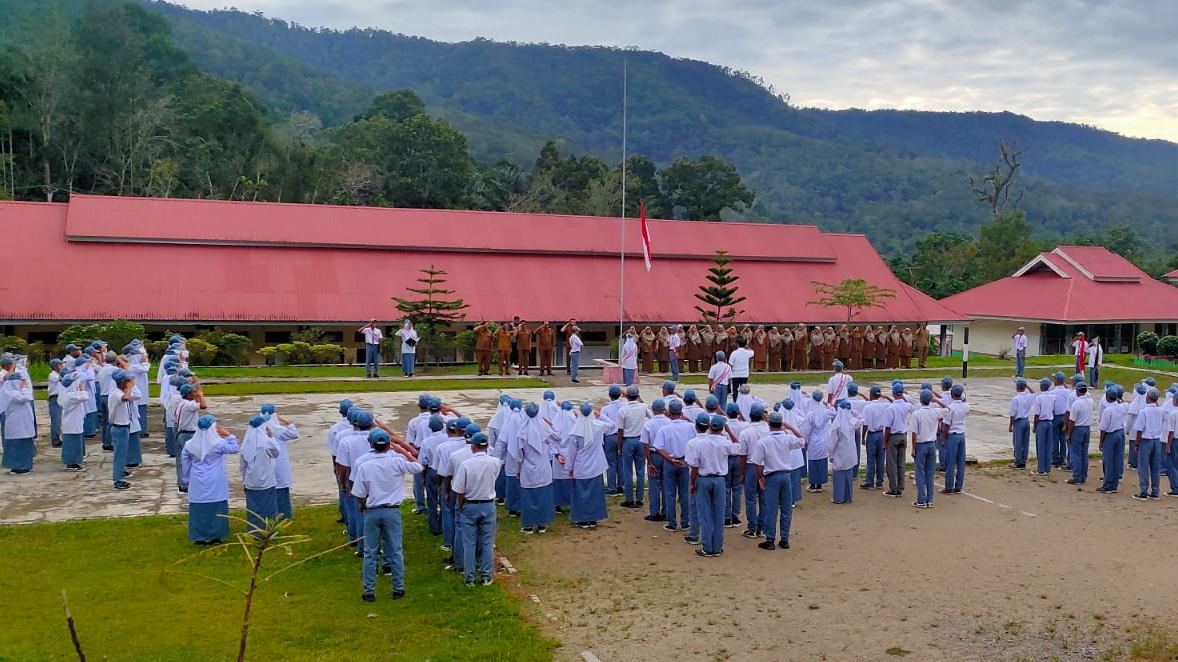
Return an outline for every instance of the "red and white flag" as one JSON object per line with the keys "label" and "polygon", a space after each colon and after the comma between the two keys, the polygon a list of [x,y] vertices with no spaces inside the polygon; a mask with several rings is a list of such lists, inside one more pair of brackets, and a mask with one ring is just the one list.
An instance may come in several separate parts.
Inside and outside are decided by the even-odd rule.
{"label": "red and white flag", "polygon": [[640,201],[639,209],[640,213],[640,225],[644,260],[646,269],[649,273],[651,269],[650,237],[646,217],[644,203]]}

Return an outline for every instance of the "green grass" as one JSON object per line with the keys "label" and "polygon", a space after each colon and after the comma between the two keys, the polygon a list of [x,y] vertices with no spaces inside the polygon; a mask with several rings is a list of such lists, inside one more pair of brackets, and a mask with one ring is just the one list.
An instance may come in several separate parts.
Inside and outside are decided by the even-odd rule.
{"label": "green grass", "polygon": [[[343,365],[320,365],[318,366],[267,366],[245,367],[199,366],[192,369],[202,377],[211,379],[228,378],[264,378],[268,379],[283,378],[360,377],[364,375],[364,367],[360,365],[349,366]],[[473,375],[477,374],[477,365],[464,365],[423,368],[418,366],[417,372],[424,378],[432,376]],[[386,377],[400,375],[399,366],[388,364],[381,367]]]}
{"label": "green grass", "polygon": [[[242,596],[212,581],[186,575],[172,575],[162,582],[160,570],[200,549],[187,542],[184,516],[92,521],[0,528],[0,549],[4,549],[4,571],[0,573],[0,590],[6,598],[0,610],[0,662],[27,662],[75,659],[62,610],[61,591],[66,590],[87,659],[134,660],[164,662],[235,660],[243,605]],[[261,588],[255,598],[248,660],[279,660],[295,662],[353,662],[357,660],[506,660],[535,661],[551,659],[556,642],[544,637],[522,614],[527,604],[499,583],[490,587],[465,588],[459,575],[443,571],[436,540],[425,530],[424,518],[405,513],[406,600],[391,601],[389,577],[379,579],[376,604],[361,603],[360,562],[347,547],[292,569]],[[300,509],[289,532],[310,535],[313,541],[297,549],[305,557],[342,543],[334,507]],[[247,566],[239,549],[187,562],[185,568],[242,586],[248,583]],[[292,561],[277,553],[270,567],[276,570]]]}

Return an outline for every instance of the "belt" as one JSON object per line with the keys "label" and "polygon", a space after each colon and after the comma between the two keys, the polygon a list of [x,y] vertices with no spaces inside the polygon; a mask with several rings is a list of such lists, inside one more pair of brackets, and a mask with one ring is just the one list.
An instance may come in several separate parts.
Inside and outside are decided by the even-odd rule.
{"label": "belt", "polygon": [[870,434],[875,433],[883,433],[883,428],[874,430],[868,429],[868,433]]}
{"label": "belt", "polygon": [[178,434],[182,434],[186,433],[191,434],[195,434],[195,430],[180,430],[179,429]]}
{"label": "belt", "polygon": [[724,474],[699,474],[699,477],[723,477],[726,475]]}
{"label": "belt", "polygon": [[935,439],[930,441],[917,441],[915,445],[919,445],[935,443]]}
{"label": "belt", "polygon": [[367,506],[367,509],[393,509],[400,508],[400,503],[396,504],[389,504],[373,505]]}
{"label": "belt", "polygon": [[677,461],[684,461],[685,458],[683,457],[673,457],[670,459]]}
{"label": "belt", "polygon": [[491,499],[477,500],[469,499],[464,502],[470,504],[483,504],[492,503],[495,499]]}
{"label": "belt", "polygon": [[129,424],[111,424],[112,427],[125,428],[129,428]]}

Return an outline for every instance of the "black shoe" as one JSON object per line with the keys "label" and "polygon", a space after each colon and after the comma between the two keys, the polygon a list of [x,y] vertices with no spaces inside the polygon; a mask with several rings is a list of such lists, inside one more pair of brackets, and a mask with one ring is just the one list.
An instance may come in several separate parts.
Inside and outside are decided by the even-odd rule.
{"label": "black shoe", "polygon": [[648,515],[644,517],[644,520],[652,522],[660,522],[666,519],[664,515]]}
{"label": "black shoe", "polygon": [[940,493],[945,494],[952,494],[954,490],[947,488],[940,490]]}
{"label": "black shoe", "polygon": [[899,498],[902,493],[889,490],[883,493],[884,496],[894,498]]}
{"label": "black shoe", "polygon": [[635,502],[635,508],[639,508],[643,507],[644,503],[642,500],[638,500],[636,501]]}
{"label": "black shoe", "polygon": [[570,383],[579,383],[579,380],[574,379],[570,381],[572,382]]}
{"label": "black shoe", "polygon": [[958,488],[954,488],[953,492],[954,494],[958,494],[962,493],[962,489]]}
{"label": "black shoe", "polygon": [[775,543],[771,540],[767,540],[762,542],[757,545],[758,548],[766,550],[775,550]]}
{"label": "black shoe", "polygon": [[677,530],[677,526],[673,524],[669,523],[663,526],[663,528],[668,531],[673,532]]}
{"label": "black shoe", "polygon": [[150,438],[150,434],[143,432],[140,438]]}
{"label": "black shoe", "polygon": [[102,449],[105,452],[112,452],[114,451],[113,446],[103,446]]}
{"label": "black shoe", "polygon": [[178,493],[187,493],[188,491],[188,486],[186,485],[181,485],[177,487]]}
{"label": "black shoe", "polygon": [[59,443],[51,443],[51,447],[55,448],[59,448],[62,447],[62,443],[58,442]]}
{"label": "black shoe", "polygon": [[1158,499],[1160,498],[1158,494],[1149,494],[1148,497],[1150,499]]}
{"label": "black shoe", "polygon": [[735,516],[733,517],[732,518],[732,523],[733,527],[737,527],[741,525],[743,523],[742,522],[739,517]]}
{"label": "black shoe", "polygon": [[725,518],[724,521],[723,526],[726,528],[730,528],[733,526],[732,523],[732,518],[728,517],[730,518]]}
{"label": "black shoe", "polygon": [[131,488],[131,484],[125,481],[121,481],[114,483],[113,487],[117,490],[127,490]]}
{"label": "black shoe", "polygon": [[624,501],[620,503],[620,507],[627,508],[631,508],[635,507],[634,502],[630,501]]}
{"label": "black shoe", "polygon": [[699,545],[701,540],[697,537],[685,536],[683,541],[687,544],[692,545]]}
{"label": "black shoe", "polygon": [[1148,496],[1145,492],[1141,492],[1141,493],[1133,495],[1132,498],[1138,500],[1143,500],[1141,501],[1147,500]]}
{"label": "black shoe", "polygon": [[358,549],[353,555],[357,558],[363,558],[364,554],[364,552],[363,551]]}
{"label": "black shoe", "polygon": [[405,597],[405,590],[393,590],[392,595],[392,600],[397,600],[401,599]]}
{"label": "black shoe", "polygon": [[134,469],[139,467],[141,465],[137,464],[127,464],[126,463],[125,468],[130,469]]}
{"label": "black shoe", "polygon": [[713,555],[706,552],[701,548],[694,551],[695,555],[701,557],[705,557],[705,558],[713,556]]}
{"label": "black shoe", "polygon": [[789,549],[790,547],[788,540],[785,539],[781,539],[778,544],[779,549]]}
{"label": "black shoe", "polygon": [[747,538],[754,539],[758,537],[755,531],[751,529],[747,529],[741,533],[742,536]]}
{"label": "black shoe", "polygon": [[1069,479],[1065,481],[1066,484],[1073,485],[1080,484],[1080,482],[1074,479]]}
{"label": "black shoe", "polygon": [[453,556],[450,556],[443,560],[443,564],[448,565],[453,564],[455,561]]}
{"label": "black shoe", "polygon": [[541,526],[536,527],[536,533],[541,534],[545,534],[548,530],[546,526],[541,525]]}
{"label": "black shoe", "polygon": [[504,505],[505,503],[505,499],[503,498],[500,498],[496,499],[496,504],[499,505]]}
{"label": "black shoe", "polygon": [[555,513],[559,514],[563,514],[564,511],[562,506],[555,506]]}
{"label": "black shoe", "polygon": [[860,489],[865,489],[869,490],[874,488],[874,486],[870,484],[863,484],[859,485]]}
{"label": "black shoe", "polygon": [[392,574],[392,565],[383,565],[381,569],[383,575],[388,576]]}
{"label": "black shoe", "polygon": [[520,511],[509,511],[508,514],[511,517],[520,517],[521,514]]}
{"label": "black shoe", "polygon": [[222,540],[218,538],[219,539],[214,539],[210,541],[209,542],[210,545],[221,545],[223,541]]}
{"label": "black shoe", "polygon": [[361,597],[361,601],[372,603],[370,602],[375,602],[375,598],[374,594],[370,593],[363,593]]}
{"label": "black shoe", "polygon": [[336,523],[345,523],[346,521],[346,519],[342,517],[341,517],[336,520]]}

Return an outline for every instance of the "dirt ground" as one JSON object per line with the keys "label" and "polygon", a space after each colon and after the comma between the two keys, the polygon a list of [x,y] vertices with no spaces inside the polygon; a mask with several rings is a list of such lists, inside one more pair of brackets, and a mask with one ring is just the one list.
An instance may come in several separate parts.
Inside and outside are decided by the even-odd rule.
{"label": "dirt ground", "polygon": [[[567,535],[534,541],[516,553],[520,589],[537,595],[536,619],[565,644],[556,654],[556,660],[582,660],[586,650],[604,662],[762,660],[954,660],[958,662],[1001,660],[1119,660],[1149,626],[1165,626],[1171,608],[1165,588],[1178,580],[1174,559],[1178,532],[1178,497],[1142,502],[1131,499],[1132,487],[1111,496],[1073,487],[1060,472],[1041,478],[1002,465],[968,469],[964,494],[937,495],[931,511],[912,508],[916,487],[908,480],[903,500],[885,498],[877,491],[858,490],[853,505],[832,505],[828,494],[807,494],[795,510],[790,550],[763,551],[736,529],[726,529],[723,557],[699,559],[681,537],[642,519],[645,511],[620,509],[611,500],[610,519],[595,531],[571,530]],[[1091,479],[1102,475],[1094,460]]]}

